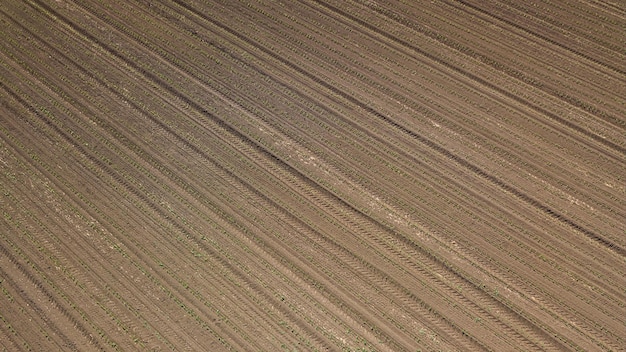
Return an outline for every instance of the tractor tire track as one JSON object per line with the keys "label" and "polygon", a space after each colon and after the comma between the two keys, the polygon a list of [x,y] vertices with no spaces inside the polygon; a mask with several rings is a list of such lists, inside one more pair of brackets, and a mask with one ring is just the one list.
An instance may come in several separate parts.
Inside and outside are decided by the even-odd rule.
{"label": "tractor tire track", "polygon": [[[256,47],[268,55],[281,62],[329,90],[342,97],[403,133],[411,137],[417,141],[467,169],[484,179],[497,186],[504,191],[512,194],[521,200],[538,209],[548,216],[566,225],[619,255],[626,258],[626,249],[582,226],[517,189],[483,170],[425,137],[417,133],[379,112],[343,91],[337,89],[319,78],[278,56],[250,39],[243,37],[229,28],[208,18],[192,8],[187,9],[214,24],[245,42]],[[528,106],[528,104],[512,94],[505,92],[480,78],[450,65],[412,45],[377,29],[353,16],[329,5],[325,5],[335,12],[382,36],[387,37],[391,40],[402,44],[406,47],[426,57],[442,66],[455,71],[494,90],[510,99]],[[606,141],[602,138],[597,136],[589,136],[589,132],[578,127],[549,112],[542,108],[529,106],[533,109],[595,140]],[[613,144],[612,148],[618,152],[626,155],[626,149]]]}
{"label": "tractor tire track", "polygon": [[[139,198],[143,200],[143,203],[146,203],[151,204],[144,195],[136,191],[132,191],[131,193],[132,193]],[[130,188],[130,186],[123,181],[119,176],[111,174],[111,177],[115,178],[115,179],[123,185],[125,185]],[[99,165],[101,169],[107,169],[105,168],[104,168],[102,163],[92,157],[90,157],[93,162]],[[177,135],[171,130],[169,130],[166,126],[162,126],[160,127],[165,127],[171,133],[175,135]],[[161,216],[167,219],[167,215],[165,215],[161,211]],[[312,338],[316,339],[315,335],[311,333],[309,333]],[[257,292],[261,292],[261,290],[257,288],[256,290]],[[57,130],[57,133],[61,134],[62,133]],[[215,257],[220,257],[216,253]],[[180,227],[179,230],[184,231]],[[153,207],[153,209],[157,209],[154,206]],[[139,109],[138,107],[135,108]],[[170,175],[172,174],[171,172]]]}
{"label": "tractor tire track", "polygon": [[[615,171],[622,170],[624,150],[613,131],[605,137],[606,125],[623,126],[614,115],[616,101],[600,105],[596,86],[579,94],[560,96],[564,81],[545,87],[531,79],[549,80],[551,71],[535,69],[538,60],[511,71],[499,59],[481,64],[499,50],[523,48],[525,43],[473,45],[451,39],[459,20],[434,32],[373,3],[304,0],[291,4],[268,2],[144,2],[97,4],[84,1],[12,0],[0,13],[7,39],[0,47],[2,109],[10,116],[0,124],[0,158],[8,185],[2,184],[12,219],[0,222],[8,248],[0,245],[0,258],[25,265],[0,274],[22,279],[5,281],[9,288],[23,287],[32,293],[15,305],[33,317],[42,316],[31,297],[53,295],[64,310],[53,319],[57,346],[88,335],[103,349],[165,348],[235,350],[321,349],[380,350],[449,349],[468,350],[619,350],[623,295],[617,288],[623,270],[609,270],[626,257],[617,219],[623,213]],[[577,55],[564,40],[552,43],[532,32],[547,21],[529,9],[538,18],[523,24],[497,11],[525,12],[524,6],[507,4],[493,11],[450,0],[444,7],[487,21],[600,72],[616,72],[610,60],[593,61],[599,51]],[[21,339],[8,324],[0,330],[0,337],[18,349],[37,348],[37,336]],[[574,32],[598,18],[586,11],[569,27],[560,21],[555,28]],[[334,26],[355,35],[356,48],[344,53]],[[402,35],[413,30],[436,41],[422,48]],[[492,108],[518,122],[502,119],[476,120]],[[431,73],[404,78],[409,71],[390,66],[416,66]],[[548,4],[549,10],[570,14],[588,9]],[[44,329],[43,319],[14,326]],[[19,319],[11,308],[0,320],[7,323]],[[468,64],[447,56],[450,50],[468,57]],[[584,110],[570,122],[562,112]],[[567,140],[552,151],[551,136]],[[63,271],[58,274],[40,269],[52,264]],[[604,33],[605,29],[582,36],[584,41]],[[607,38],[598,44],[609,50],[614,40]],[[503,162],[511,166],[502,173],[498,167]],[[86,230],[93,239],[77,238]],[[401,22],[401,32],[388,29]]]}

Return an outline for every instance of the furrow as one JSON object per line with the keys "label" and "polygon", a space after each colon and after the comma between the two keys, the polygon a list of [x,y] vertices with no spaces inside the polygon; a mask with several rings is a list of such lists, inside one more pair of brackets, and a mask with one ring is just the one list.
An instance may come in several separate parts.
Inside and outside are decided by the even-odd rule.
{"label": "furrow", "polygon": [[[105,350],[98,340],[93,337],[91,331],[82,323],[86,318],[85,313],[62,292],[58,292],[59,289],[45,274],[41,268],[37,267],[26,257],[26,253],[22,252],[6,235],[2,235],[4,240],[10,248],[0,247],[0,252],[24,278],[29,284],[33,286],[46,297],[50,304],[81,334],[81,340],[88,342],[85,346],[90,345],[101,351]],[[78,349],[75,343],[81,343],[75,340],[66,346],[74,350]],[[54,294],[46,288],[49,284],[55,292]],[[22,260],[12,254],[11,251],[16,252],[16,256],[22,257]],[[79,317],[73,314],[73,311],[78,311]],[[55,324],[51,327],[55,331]],[[88,320],[86,324],[92,324]],[[27,266],[31,266],[30,270]]]}
{"label": "furrow", "polygon": [[[97,161],[95,160],[91,160],[95,163]],[[117,179],[117,181],[120,181],[120,179]],[[313,338],[315,338],[314,334],[313,336],[312,334]],[[139,194],[135,194],[138,196],[139,196]]]}
{"label": "furrow", "polygon": [[435,63],[434,68],[450,70],[486,87],[495,92],[532,110],[537,112],[540,116],[544,116],[557,123],[586,137],[593,139],[597,143],[609,148],[620,155],[626,155],[626,148],[612,142],[606,140],[600,136],[592,133],[541,107],[531,104],[523,98],[515,95],[507,91],[468,71],[453,65],[446,61],[429,53],[402,39],[381,30],[335,6],[321,2],[316,0],[315,2],[349,21],[356,23],[358,27],[362,27],[364,31],[370,32],[387,39],[386,45],[392,46],[397,50],[411,56],[411,52],[418,54],[420,57],[424,57],[431,62]]}
{"label": "furrow", "polygon": [[[560,28],[554,33],[549,33],[545,27],[547,27],[555,31],[555,27],[550,25],[542,27],[528,28],[518,24],[515,21],[506,19],[507,15],[515,17],[523,16],[510,9],[500,8],[504,6],[490,7],[488,11],[484,10],[481,5],[477,5],[470,1],[457,0],[458,2],[467,7],[480,12],[490,17],[496,18],[510,26],[521,30],[548,43],[573,53],[580,57],[595,63],[622,75],[626,75],[626,71],[621,68],[620,61],[623,62],[623,58],[617,59],[605,50],[595,48],[598,52],[591,55],[576,49],[580,44],[574,43],[572,39],[567,38],[566,33],[557,33],[561,31],[565,32]],[[595,41],[587,40],[584,44],[587,46],[596,47]]]}
{"label": "furrow", "polygon": [[[518,198],[541,210],[547,215],[570,226],[574,229],[602,245],[614,251],[618,254],[622,256],[626,254],[626,250],[609,240],[580,225],[558,213],[541,203],[491,175],[479,168],[424,137],[419,135],[411,130],[352,97],[342,91],[338,91],[327,83],[305,71],[290,63],[270,52],[264,49],[268,54],[276,59],[283,61],[285,64],[312,79],[317,83],[331,90],[349,100],[353,103],[400,131],[415,139],[419,142],[434,150],[485,179],[498,186],[505,191],[513,194]],[[231,33],[240,37],[237,33],[227,28],[223,28]],[[351,15],[344,14],[348,17]]]}
{"label": "furrow", "polygon": [[470,350],[621,350],[626,300],[622,289],[626,251],[622,220],[626,147],[622,135],[626,128],[621,62],[626,59],[616,34],[626,18],[617,5],[589,0],[573,3],[481,3],[471,0],[447,0],[441,3],[355,0],[162,1],[10,0],[0,10],[0,132],[0,349],[9,350],[346,350],[355,351]]}

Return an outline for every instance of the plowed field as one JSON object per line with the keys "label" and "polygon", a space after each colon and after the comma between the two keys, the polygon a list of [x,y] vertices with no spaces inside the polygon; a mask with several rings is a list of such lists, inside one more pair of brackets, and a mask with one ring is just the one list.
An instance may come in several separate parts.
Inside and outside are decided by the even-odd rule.
{"label": "plowed field", "polygon": [[626,344],[626,50],[626,7],[622,1],[405,0],[106,0],[2,0],[0,11],[0,349],[8,351],[184,350],[195,351],[562,351],[624,351]]}

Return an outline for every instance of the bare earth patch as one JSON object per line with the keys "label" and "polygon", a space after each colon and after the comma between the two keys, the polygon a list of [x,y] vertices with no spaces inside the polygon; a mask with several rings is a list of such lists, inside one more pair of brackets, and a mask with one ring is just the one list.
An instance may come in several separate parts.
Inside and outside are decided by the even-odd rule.
{"label": "bare earth patch", "polygon": [[557,350],[613,351],[624,350],[626,305],[625,177],[626,173],[626,57],[623,49],[624,7],[614,2],[425,1],[313,0],[289,1],[161,1],[7,0],[0,9],[0,260],[0,349],[8,351],[106,350],[275,351],[514,351]]}

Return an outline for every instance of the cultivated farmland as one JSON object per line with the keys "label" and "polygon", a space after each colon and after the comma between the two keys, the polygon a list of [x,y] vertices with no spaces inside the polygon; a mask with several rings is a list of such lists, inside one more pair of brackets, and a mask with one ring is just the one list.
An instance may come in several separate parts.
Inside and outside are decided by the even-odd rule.
{"label": "cultivated farmland", "polygon": [[155,0],[3,0],[0,10],[0,349],[8,351],[186,350],[191,351],[624,351],[626,344],[626,92],[626,7],[621,1],[475,0],[425,1],[385,0]]}

